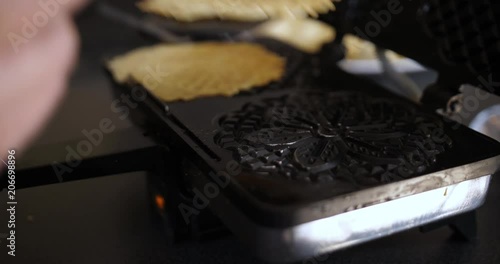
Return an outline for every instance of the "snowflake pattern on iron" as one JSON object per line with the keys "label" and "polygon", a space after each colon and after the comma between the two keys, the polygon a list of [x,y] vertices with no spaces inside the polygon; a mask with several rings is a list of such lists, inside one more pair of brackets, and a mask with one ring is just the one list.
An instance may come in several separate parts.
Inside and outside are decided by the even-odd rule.
{"label": "snowflake pattern on iron", "polygon": [[296,94],[247,104],[239,110],[222,117],[219,121],[220,129],[214,141],[223,148],[231,150],[236,158],[246,170],[273,177],[316,183],[320,182],[347,181],[359,186],[369,186],[396,181],[412,177],[424,172],[435,163],[439,155],[452,146],[452,140],[445,133],[442,121],[431,115],[418,111],[413,104],[396,99],[370,96],[353,92],[302,92]]}

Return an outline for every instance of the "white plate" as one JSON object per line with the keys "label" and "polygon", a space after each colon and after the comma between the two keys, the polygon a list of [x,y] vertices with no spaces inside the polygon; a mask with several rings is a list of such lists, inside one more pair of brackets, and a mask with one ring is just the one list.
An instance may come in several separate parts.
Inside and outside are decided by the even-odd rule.
{"label": "white plate", "polygon": [[[373,60],[343,60],[338,63],[339,67],[346,71],[353,74],[381,74],[383,71],[382,67],[379,61],[371,59]],[[426,68],[421,65],[415,61],[410,59],[405,58],[391,61],[398,72],[407,73],[419,72],[426,71]]]}

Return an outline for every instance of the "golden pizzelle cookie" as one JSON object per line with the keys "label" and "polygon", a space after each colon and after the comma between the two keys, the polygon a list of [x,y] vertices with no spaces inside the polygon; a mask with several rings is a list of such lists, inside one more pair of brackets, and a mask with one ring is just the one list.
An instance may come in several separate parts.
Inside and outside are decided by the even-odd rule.
{"label": "golden pizzelle cookie", "polygon": [[205,42],[203,43],[173,44],[165,44],[137,49],[126,54],[115,58],[108,62],[108,66],[116,81],[120,83],[135,82],[141,84],[159,98],[166,101],[189,100],[201,97],[218,95],[231,96],[254,87],[263,86],[280,79],[284,73],[286,63],[284,59],[256,44],[246,43],[227,43]]}
{"label": "golden pizzelle cookie", "polygon": [[[343,39],[343,43],[347,50],[346,55],[346,59],[355,60],[371,60],[378,59],[376,51],[376,46],[371,42],[360,38],[354,35],[346,34]],[[386,51],[386,56],[391,60],[395,60],[402,59],[402,56],[394,52],[389,50],[390,51]]]}
{"label": "golden pizzelle cookie", "polygon": [[316,17],[320,14],[326,13],[336,8],[331,0],[144,0],[138,3],[138,7],[143,11],[152,13],[175,19],[179,21],[190,22],[199,20],[214,19],[218,19],[240,21],[250,22],[251,21],[260,21],[272,18],[304,18],[308,16]]}
{"label": "golden pizzelle cookie", "polygon": [[319,52],[324,44],[331,42],[336,38],[336,32],[334,28],[327,24],[314,19],[282,19],[280,20],[271,20],[260,25],[253,31],[255,35],[265,37],[272,38],[278,40],[305,52],[311,53],[315,53]]}

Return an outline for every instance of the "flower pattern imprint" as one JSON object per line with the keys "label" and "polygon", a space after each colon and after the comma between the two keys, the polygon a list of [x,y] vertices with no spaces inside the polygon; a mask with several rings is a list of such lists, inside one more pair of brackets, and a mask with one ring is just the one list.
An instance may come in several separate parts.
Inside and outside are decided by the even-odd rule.
{"label": "flower pattern imprint", "polygon": [[446,134],[442,123],[438,118],[419,111],[409,103],[395,99],[370,96],[353,92],[303,92],[289,96],[265,100],[260,103],[249,103],[238,110],[219,119],[220,130],[215,139],[216,143],[223,148],[231,150],[236,158],[246,170],[269,176],[313,183],[339,181],[351,183],[356,186],[369,186],[396,181],[422,174],[435,163],[439,155],[452,146],[452,141]]}

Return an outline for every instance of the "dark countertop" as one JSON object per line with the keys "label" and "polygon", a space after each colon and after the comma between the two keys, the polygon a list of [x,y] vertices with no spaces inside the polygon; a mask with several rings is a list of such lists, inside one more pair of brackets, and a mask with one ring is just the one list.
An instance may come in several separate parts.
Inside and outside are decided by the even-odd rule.
{"label": "dark countertop", "polygon": [[[41,187],[18,191],[16,256],[15,260],[6,257],[3,238],[0,247],[0,263],[62,263],[66,264],[81,263],[141,263],[262,263],[248,253],[235,237],[227,237],[216,241],[183,244],[170,248],[161,232],[154,228],[146,194],[146,181],[143,173],[133,173],[77,182]],[[67,97],[58,112],[42,135],[36,140],[35,145],[55,143],[81,137],[81,130],[96,128],[102,118],[109,117],[119,129],[131,127],[131,123],[119,119],[110,109],[112,98],[109,84],[100,64],[104,56],[121,52],[144,43],[136,33],[98,17],[81,17],[79,23],[83,41],[81,61],[73,79]],[[312,263],[500,263],[500,208],[497,203],[500,199],[500,179],[494,176],[486,203],[478,212],[478,240],[468,243],[453,239],[451,230],[445,228],[423,234],[415,229],[334,253]],[[0,219],[6,219],[5,210],[0,210]],[[0,204],[5,204],[5,196],[1,195]],[[0,234],[4,231],[5,225],[0,223]],[[126,5],[132,11],[132,5]]]}

